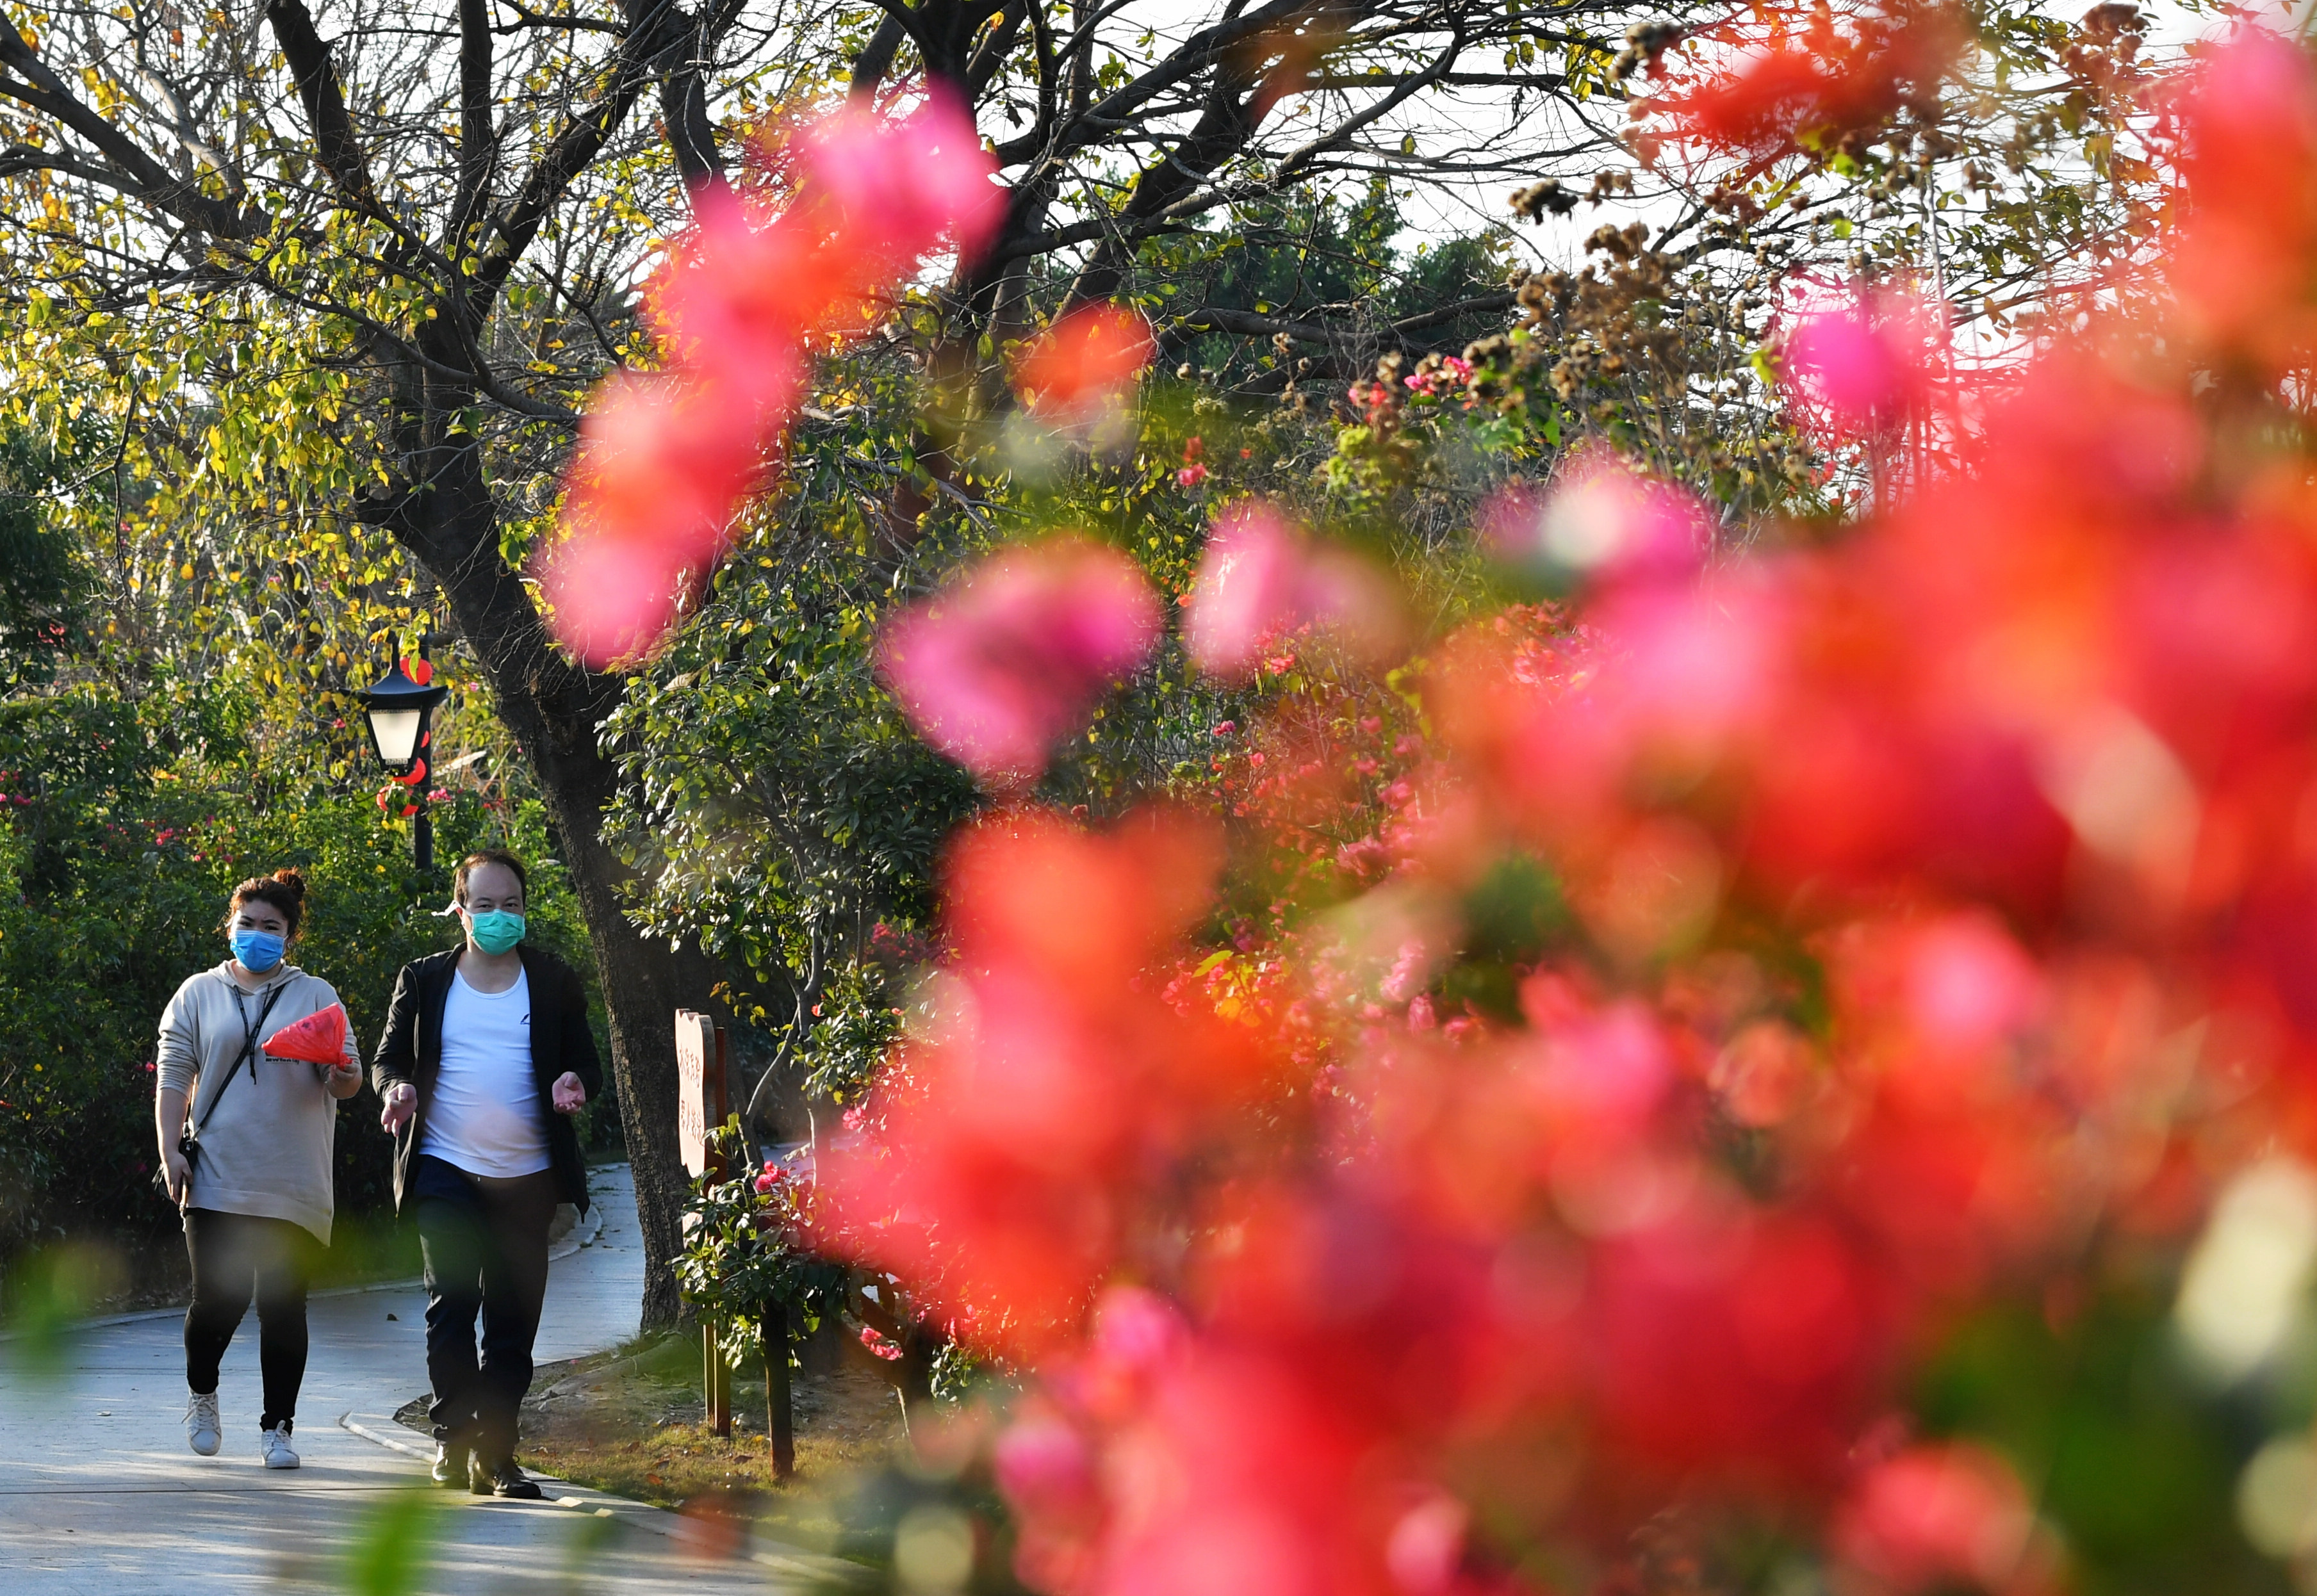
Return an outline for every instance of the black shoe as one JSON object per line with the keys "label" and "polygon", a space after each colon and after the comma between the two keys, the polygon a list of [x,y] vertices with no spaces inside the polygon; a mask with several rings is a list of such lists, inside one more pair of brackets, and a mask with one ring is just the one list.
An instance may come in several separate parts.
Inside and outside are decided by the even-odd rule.
{"label": "black shoe", "polygon": [[470,1493],[516,1500],[541,1500],[542,1493],[537,1484],[525,1476],[511,1458],[493,1467],[486,1466],[479,1456],[470,1460],[469,1480]]}
{"label": "black shoe", "polygon": [[470,1449],[462,1443],[439,1440],[437,1452],[431,1471],[431,1476],[434,1484],[440,1486],[454,1488],[466,1483],[470,1471]]}

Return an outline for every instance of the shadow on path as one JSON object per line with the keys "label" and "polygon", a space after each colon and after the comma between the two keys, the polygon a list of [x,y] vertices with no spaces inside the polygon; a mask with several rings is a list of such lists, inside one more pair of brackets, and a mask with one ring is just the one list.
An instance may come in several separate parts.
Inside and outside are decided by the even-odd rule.
{"label": "shadow on path", "polygon": [[[546,1592],[732,1592],[803,1588],[805,1575],[828,1565],[765,1549],[749,1563],[690,1557],[677,1516],[550,1481],[546,1503],[507,1502],[427,1488],[425,1449],[386,1417],[425,1387],[423,1290],[405,1283],[317,1297],[309,1310],[312,1345],[295,1436],[303,1467],[270,1473],[258,1465],[259,1388],[255,1313],[246,1320],[225,1361],[219,1393],[227,1440],[218,1458],[197,1458],[186,1445],[180,1315],[137,1315],[76,1332],[54,1379],[31,1380],[0,1345],[0,1565],[9,1596],[159,1596],[269,1589],[395,1591],[439,1596]],[[624,1165],[590,1172],[602,1221],[588,1243],[554,1262],[536,1353],[541,1363],[601,1351],[638,1333],[642,1262],[631,1183]]]}

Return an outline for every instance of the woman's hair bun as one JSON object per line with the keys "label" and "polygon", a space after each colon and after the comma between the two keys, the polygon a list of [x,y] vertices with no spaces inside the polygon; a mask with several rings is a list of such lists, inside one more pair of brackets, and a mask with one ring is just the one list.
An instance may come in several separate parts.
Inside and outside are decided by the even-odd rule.
{"label": "woman's hair bun", "polygon": [[268,876],[254,877],[242,882],[232,893],[225,926],[229,931],[234,914],[251,902],[267,903],[284,916],[290,936],[294,938],[300,929],[308,889],[302,872],[294,868],[284,868]]}

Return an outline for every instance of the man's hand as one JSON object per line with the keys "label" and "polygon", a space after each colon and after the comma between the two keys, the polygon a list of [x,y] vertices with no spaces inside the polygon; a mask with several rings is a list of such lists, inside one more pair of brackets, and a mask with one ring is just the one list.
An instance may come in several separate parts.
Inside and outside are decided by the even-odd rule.
{"label": "man's hand", "polygon": [[172,1146],[163,1150],[161,1155],[168,1196],[171,1201],[182,1207],[185,1197],[190,1173],[188,1163],[181,1152]]}
{"label": "man's hand", "polygon": [[577,1113],[586,1102],[586,1089],[575,1072],[567,1072],[553,1083],[550,1090],[553,1107],[558,1112],[568,1116]]}
{"label": "man's hand", "polygon": [[384,1097],[380,1122],[382,1128],[390,1133],[396,1131],[410,1119],[415,1110],[416,1093],[414,1086],[406,1082],[397,1083],[389,1089]]}

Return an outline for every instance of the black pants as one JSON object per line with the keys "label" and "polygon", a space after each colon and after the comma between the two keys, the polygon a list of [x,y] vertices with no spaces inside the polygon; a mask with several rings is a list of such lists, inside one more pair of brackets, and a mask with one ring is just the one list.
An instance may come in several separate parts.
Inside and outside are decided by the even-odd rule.
{"label": "black pants", "polygon": [[186,1211],[185,1228],[194,1288],[183,1327],[187,1384],[195,1394],[216,1392],[221,1360],[255,1296],[259,1321],[259,1348],[264,1405],[261,1427],[291,1423],[308,1358],[307,1290],[319,1244],[302,1226],[281,1219],[195,1208]]}
{"label": "black pants", "polygon": [[[427,1366],[434,1397],[429,1415],[437,1440],[470,1445],[487,1464],[510,1462],[514,1457],[519,1409],[533,1372],[532,1350],[548,1276],[548,1234],[558,1202],[553,1180],[548,1172],[505,1180],[474,1176],[431,1156],[419,1155],[412,1173],[428,1299],[426,1316]],[[479,1311],[482,1321],[479,1360],[475,1329]]]}

